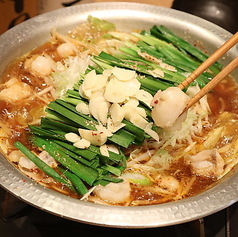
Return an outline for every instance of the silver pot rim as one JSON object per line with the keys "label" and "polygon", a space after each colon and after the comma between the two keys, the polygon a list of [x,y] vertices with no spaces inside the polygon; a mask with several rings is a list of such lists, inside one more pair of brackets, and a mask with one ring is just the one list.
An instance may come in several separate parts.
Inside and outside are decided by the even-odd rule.
{"label": "silver pot rim", "polygon": [[[40,209],[58,216],[75,221],[102,226],[120,228],[145,228],[167,226],[178,224],[194,220],[212,214],[229,206],[238,200],[238,173],[234,171],[223,179],[216,185],[208,190],[196,196],[170,203],[148,206],[130,207],[108,206],[84,202],[77,199],[71,198],[41,186],[24,175],[11,164],[7,160],[2,154],[0,160],[0,185],[9,192],[25,202]],[[53,26],[59,31],[63,33],[71,29],[78,24],[84,22],[89,14],[98,17],[114,22],[119,29],[127,30],[136,29],[144,29],[156,24],[163,24],[169,27],[182,36],[188,37],[191,42],[198,40],[204,43],[205,48],[212,52],[228,39],[232,35],[217,25],[190,14],[167,8],[145,4],[120,2],[108,3],[104,3],[94,3],[84,4],[57,10],[40,15],[16,26],[0,36],[0,74],[11,61],[36,47],[49,39],[49,33]],[[234,48],[221,61],[225,64],[238,54],[238,49]]]}

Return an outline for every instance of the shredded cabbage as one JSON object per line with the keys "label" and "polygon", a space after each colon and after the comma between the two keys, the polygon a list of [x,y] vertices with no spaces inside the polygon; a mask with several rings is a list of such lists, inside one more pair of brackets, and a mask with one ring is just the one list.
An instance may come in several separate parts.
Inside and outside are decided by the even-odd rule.
{"label": "shredded cabbage", "polygon": [[72,89],[75,83],[76,83],[81,79],[81,75],[84,74],[89,65],[90,61],[90,56],[81,56],[83,57],[75,56],[69,56],[68,58],[64,59],[63,63],[59,61],[57,63],[55,72],[51,75],[54,85],[56,89],[56,93],[58,97],[63,97],[68,89]]}

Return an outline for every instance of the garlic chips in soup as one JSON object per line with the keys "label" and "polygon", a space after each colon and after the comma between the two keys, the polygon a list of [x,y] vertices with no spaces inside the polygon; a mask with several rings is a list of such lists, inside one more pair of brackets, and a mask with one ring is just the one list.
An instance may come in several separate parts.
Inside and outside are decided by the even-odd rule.
{"label": "garlic chips in soup", "polygon": [[208,57],[202,51],[175,34],[165,26],[155,26],[150,29],[136,30],[130,33],[117,30],[115,24],[90,16],[87,21],[64,35],[52,29],[50,41],[33,50],[10,64],[1,77],[0,92],[0,145],[2,153],[24,174],[46,187],[75,198],[90,202],[109,205],[132,206],[149,205],[170,202],[193,196],[202,192],[213,186],[233,169],[237,163],[238,139],[238,126],[237,85],[233,77],[228,76],[218,85],[185,113],[182,113],[188,101],[222,69],[222,65],[217,62],[199,77],[196,81],[183,91],[177,87],[198,65]]}

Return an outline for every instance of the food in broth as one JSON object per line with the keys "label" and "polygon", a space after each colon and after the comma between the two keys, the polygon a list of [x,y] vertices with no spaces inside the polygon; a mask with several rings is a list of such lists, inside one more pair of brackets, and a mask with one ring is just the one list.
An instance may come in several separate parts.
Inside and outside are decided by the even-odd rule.
{"label": "food in broth", "polygon": [[212,91],[193,106],[185,114],[183,111],[188,101],[222,69],[221,63],[215,63],[193,83],[183,91],[177,87],[198,65],[208,57],[203,52],[176,35],[164,26],[155,26],[147,30],[127,33],[118,31],[112,23],[89,16],[87,21],[64,35],[52,29],[50,41],[28,53],[11,64],[2,75],[0,89],[0,144],[2,152],[22,172],[40,184],[69,196],[91,202],[110,205],[132,206],[158,204],[182,199],[198,194],[212,186],[234,168],[237,163],[238,133],[237,85],[232,77],[227,77]]}

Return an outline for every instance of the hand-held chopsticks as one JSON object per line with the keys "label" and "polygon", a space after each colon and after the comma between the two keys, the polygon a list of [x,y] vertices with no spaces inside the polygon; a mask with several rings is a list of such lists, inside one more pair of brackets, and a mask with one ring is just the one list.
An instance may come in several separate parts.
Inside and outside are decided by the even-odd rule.
{"label": "hand-held chopsticks", "polygon": [[[214,63],[225,53],[231,48],[238,42],[238,32],[235,34],[227,41],[213,54],[205,61],[193,72],[178,86],[180,89],[184,89],[186,87],[200,75],[209,67]],[[183,112],[184,112],[188,109],[199,100],[212,89],[226,76],[230,73],[236,68],[238,67],[238,57],[237,57],[230,63],[218,74],[203,88],[189,101],[186,107]]]}
{"label": "hand-held chopsticks", "polygon": [[237,67],[238,67],[238,57],[237,57],[230,63],[218,74],[204,87],[190,100],[186,106],[185,111],[188,109],[198,101],[206,94],[210,91],[222,80],[231,72]]}
{"label": "hand-held chopsticks", "polygon": [[209,67],[214,63],[224,54],[238,42],[238,32],[235,34],[227,41],[217,50],[193,72],[179,85],[177,86],[181,89],[183,89],[186,87],[200,75]]}

